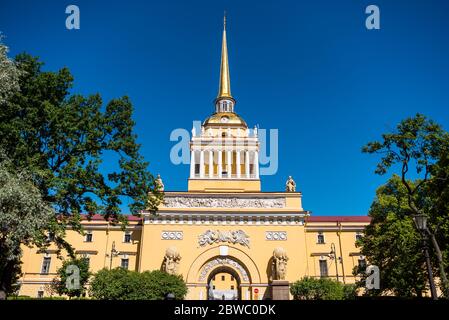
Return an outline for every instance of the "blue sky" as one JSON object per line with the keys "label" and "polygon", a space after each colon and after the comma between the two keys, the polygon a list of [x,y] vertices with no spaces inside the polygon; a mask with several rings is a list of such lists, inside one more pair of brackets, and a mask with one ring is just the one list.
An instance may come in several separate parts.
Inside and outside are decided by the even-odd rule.
{"label": "blue sky", "polygon": [[[84,94],[101,93],[105,101],[127,94],[135,106],[136,133],[151,172],[161,174],[167,190],[187,190],[188,165],[172,165],[169,155],[174,142],[169,139],[171,131],[176,128],[191,129],[193,120],[203,120],[212,112],[218,84],[223,10],[228,12],[228,44],[233,94],[237,101],[236,110],[251,126],[257,124],[262,128],[279,130],[279,168],[276,175],[262,177],[263,191],[283,190],[287,176],[292,175],[303,194],[303,207],[317,215],[365,215],[373,199],[375,190],[388,177],[379,177],[373,174],[378,157],[361,153],[361,146],[391,129],[402,119],[420,112],[449,128],[449,18],[449,2],[444,0],[416,1],[368,1],[352,0],[330,1],[160,1],[48,1],[2,0],[0,6],[0,29],[6,37],[5,42],[11,47],[11,56],[24,51],[41,57],[48,71],[68,66],[75,78],[74,92]],[[68,31],[65,27],[65,7],[70,4],[78,5],[81,12],[81,29]],[[365,8],[372,3],[378,5],[381,13],[381,30],[365,29]]]}

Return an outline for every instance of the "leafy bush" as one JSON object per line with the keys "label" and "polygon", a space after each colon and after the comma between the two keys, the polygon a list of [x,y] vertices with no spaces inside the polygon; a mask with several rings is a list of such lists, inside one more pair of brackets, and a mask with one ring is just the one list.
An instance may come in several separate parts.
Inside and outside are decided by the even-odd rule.
{"label": "leafy bush", "polygon": [[345,299],[347,293],[349,298],[350,288],[346,289],[344,285],[338,281],[327,278],[323,278],[317,279],[309,277],[304,277],[304,278],[292,284],[290,291],[293,296],[295,300],[341,300]]}
{"label": "leafy bush", "polygon": [[[77,258],[64,261],[62,267],[57,270],[58,278],[53,279],[51,287],[54,292],[60,295],[66,295],[70,297],[79,297],[86,292],[86,286],[90,276],[88,260],[84,258]],[[74,266],[78,268],[79,272],[79,287],[71,289],[67,284],[69,277],[74,275],[72,270],[69,269],[69,266]],[[66,272],[69,271],[69,273]]]}
{"label": "leafy bush", "polygon": [[174,294],[175,299],[183,299],[187,292],[187,287],[181,276],[175,275],[170,275],[161,271],[146,271],[142,273],[127,270],[120,268],[110,270],[104,269],[95,274],[90,286],[90,295],[96,299],[113,300],[162,300],[170,293]]}

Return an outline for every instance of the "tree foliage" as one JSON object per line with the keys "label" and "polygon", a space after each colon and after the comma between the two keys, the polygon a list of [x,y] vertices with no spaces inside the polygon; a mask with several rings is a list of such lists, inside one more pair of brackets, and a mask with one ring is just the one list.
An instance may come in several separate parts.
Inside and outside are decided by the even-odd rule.
{"label": "tree foliage", "polygon": [[9,59],[7,55],[9,50],[7,46],[2,43],[2,35],[0,32],[0,104],[5,103],[10,96],[19,90],[19,78],[20,72],[16,66],[15,62],[13,60]]}
{"label": "tree foliage", "polygon": [[104,269],[95,274],[94,278],[91,282],[90,291],[91,296],[97,299],[110,300],[162,300],[170,293],[174,294],[175,299],[183,299],[187,292],[187,287],[181,276],[177,275],[170,275],[164,272],[157,270],[151,272],[147,271],[141,273],[120,268],[110,270]]}
{"label": "tree foliage", "polygon": [[[75,258],[69,259],[63,262],[62,266],[57,270],[58,278],[55,278],[52,283],[52,288],[57,294],[62,295],[66,295],[70,297],[79,297],[85,294],[87,290],[87,284],[91,275],[89,271],[89,264],[86,258],[80,257],[82,258]],[[69,278],[74,276],[73,271],[69,269],[69,266],[76,266],[79,271],[78,275],[79,283],[79,288],[72,288],[66,283],[69,282],[73,284]]]}
{"label": "tree foliage", "polygon": [[318,279],[310,277],[304,277],[291,285],[290,291],[293,296],[295,300],[335,300],[352,299],[354,296],[354,290],[353,286],[346,286],[340,282],[329,278],[320,278]]}
{"label": "tree foliage", "polygon": [[[399,176],[395,175],[385,184],[379,187],[376,192],[376,197],[370,208],[369,215],[372,219],[370,224],[366,227],[364,236],[357,242],[357,246],[361,246],[361,252],[370,264],[378,266],[380,271],[380,290],[367,290],[364,294],[373,295],[393,294],[403,297],[421,296],[426,289],[427,276],[424,257],[422,253],[422,246],[421,237],[417,231],[411,218],[406,189]],[[356,270],[354,275],[361,274],[362,278],[359,285],[364,288],[366,275],[360,270]],[[413,182],[408,182],[413,186]]]}
{"label": "tree foliage", "polygon": [[47,236],[44,231],[47,225],[54,215],[53,209],[43,200],[39,189],[35,186],[31,176],[25,171],[16,172],[11,162],[6,159],[4,155],[0,151],[0,291],[7,293],[12,292],[15,284],[20,273],[20,262],[22,254],[20,244],[43,246],[47,241]]}
{"label": "tree foliage", "polygon": [[401,221],[393,221],[398,228],[401,223],[402,229],[397,231],[405,231],[411,229],[405,224],[411,225],[411,215],[424,214],[429,218],[429,228],[427,232],[430,237],[433,250],[431,250],[433,264],[439,266],[436,270],[436,276],[440,278],[442,292],[449,297],[449,283],[446,275],[448,270],[449,228],[449,213],[448,209],[449,182],[448,178],[449,168],[448,156],[449,152],[449,133],[443,130],[440,125],[418,113],[415,117],[405,119],[398,124],[395,131],[382,135],[382,140],[368,143],[362,150],[363,152],[382,155],[375,172],[381,175],[386,174],[390,169],[398,170],[399,180],[403,186],[400,196],[404,197],[406,203],[401,216],[390,217],[389,219],[396,218]]}
{"label": "tree foliage", "polygon": [[[81,231],[81,213],[87,213],[89,217],[94,214],[100,214],[113,223],[121,223],[124,227],[128,220],[121,213],[121,207],[124,197],[129,200],[129,209],[134,215],[145,209],[155,211],[160,201],[162,193],[155,191],[155,181],[139,151],[140,147],[134,132],[133,108],[128,96],[114,99],[104,105],[99,94],[84,96],[71,93],[74,78],[66,67],[56,72],[42,70],[43,64],[38,58],[25,54],[17,55],[14,63],[4,59],[5,48],[0,46],[0,76],[4,76],[4,64],[11,70],[16,67],[19,72],[9,78],[17,77],[20,90],[12,92],[7,88],[8,95],[1,94],[6,98],[0,101],[0,146],[15,172],[29,172],[35,188],[33,200],[37,201],[38,196],[55,211],[48,220],[48,210],[42,210],[39,214],[21,213],[15,209],[2,209],[2,214],[8,214],[11,223],[1,231],[6,239],[15,238],[16,222],[25,227],[27,222],[20,220],[23,214],[28,214],[33,224],[23,242],[29,242],[43,248],[49,244],[41,240],[44,233],[51,233],[53,241],[59,249],[65,248],[73,258],[73,249],[64,239],[66,226],[70,226],[74,230]],[[20,247],[15,243],[13,247],[2,248],[2,265],[20,255]],[[0,278],[0,287],[12,286],[2,281],[6,279]],[[37,211],[30,204],[28,211]],[[14,269],[21,268],[17,260]],[[17,183],[24,182],[18,177]],[[103,165],[107,158],[107,166]],[[27,184],[24,188],[31,189]]]}

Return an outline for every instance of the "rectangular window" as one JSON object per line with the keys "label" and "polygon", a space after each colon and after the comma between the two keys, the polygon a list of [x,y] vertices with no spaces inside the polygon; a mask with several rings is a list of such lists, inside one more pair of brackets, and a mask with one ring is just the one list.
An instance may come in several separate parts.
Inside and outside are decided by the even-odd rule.
{"label": "rectangular window", "polygon": [[128,269],[129,265],[129,259],[121,259],[121,268],[126,269]]}
{"label": "rectangular window", "polygon": [[131,233],[129,232],[125,232],[124,239],[124,243],[130,243],[131,241]]}
{"label": "rectangular window", "polygon": [[200,164],[195,164],[195,174],[199,174],[200,172]]}
{"label": "rectangular window", "polygon": [[216,288],[214,284],[213,286],[213,290],[217,289]]}
{"label": "rectangular window", "polygon": [[234,290],[234,285],[231,285],[231,290]]}
{"label": "rectangular window", "polygon": [[48,274],[50,269],[51,259],[51,257],[44,257],[41,270],[41,274]]}
{"label": "rectangular window", "polygon": [[223,274],[221,277],[222,282],[223,281],[225,281],[225,276]]}
{"label": "rectangular window", "polygon": [[320,244],[324,244],[325,242],[324,234],[321,232],[319,232],[317,236],[317,243]]}
{"label": "rectangular window", "polygon": [[355,238],[356,241],[360,240],[362,238],[362,234],[360,233],[356,233]]}
{"label": "rectangular window", "polygon": [[319,262],[320,272],[320,276],[323,277],[328,277],[328,268],[327,261],[325,260],[320,260]]}
{"label": "rectangular window", "polygon": [[364,258],[360,258],[359,260],[358,258],[358,264],[359,270],[364,271],[366,268],[366,260]]}
{"label": "rectangular window", "polygon": [[37,292],[37,298],[43,298],[44,296],[44,291],[40,290]]}
{"label": "rectangular window", "polygon": [[86,232],[85,238],[85,242],[92,242],[93,238],[92,232],[88,232],[87,234]]}
{"label": "rectangular window", "polygon": [[88,268],[90,267],[90,257],[87,255],[83,256],[82,259],[84,259],[87,264]]}

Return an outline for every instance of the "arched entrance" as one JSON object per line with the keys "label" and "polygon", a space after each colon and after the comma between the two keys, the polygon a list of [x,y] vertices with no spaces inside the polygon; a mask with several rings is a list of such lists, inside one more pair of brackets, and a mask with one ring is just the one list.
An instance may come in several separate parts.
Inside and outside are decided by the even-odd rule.
{"label": "arched entrance", "polygon": [[257,266],[248,254],[240,248],[231,246],[214,246],[206,249],[198,255],[190,266],[186,276],[186,282],[190,289],[190,299],[196,299],[203,300],[208,299],[210,286],[211,274],[217,274],[221,269],[225,273],[234,274],[234,278],[237,282],[238,298],[242,300],[253,300],[253,289],[261,283],[261,274]]}
{"label": "arched entrance", "polygon": [[227,266],[220,266],[211,271],[208,277],[207,284],[207,293],[208,291],[207,300],[241,300],[241,282],[240,277],[237,272],[233,269]]}

